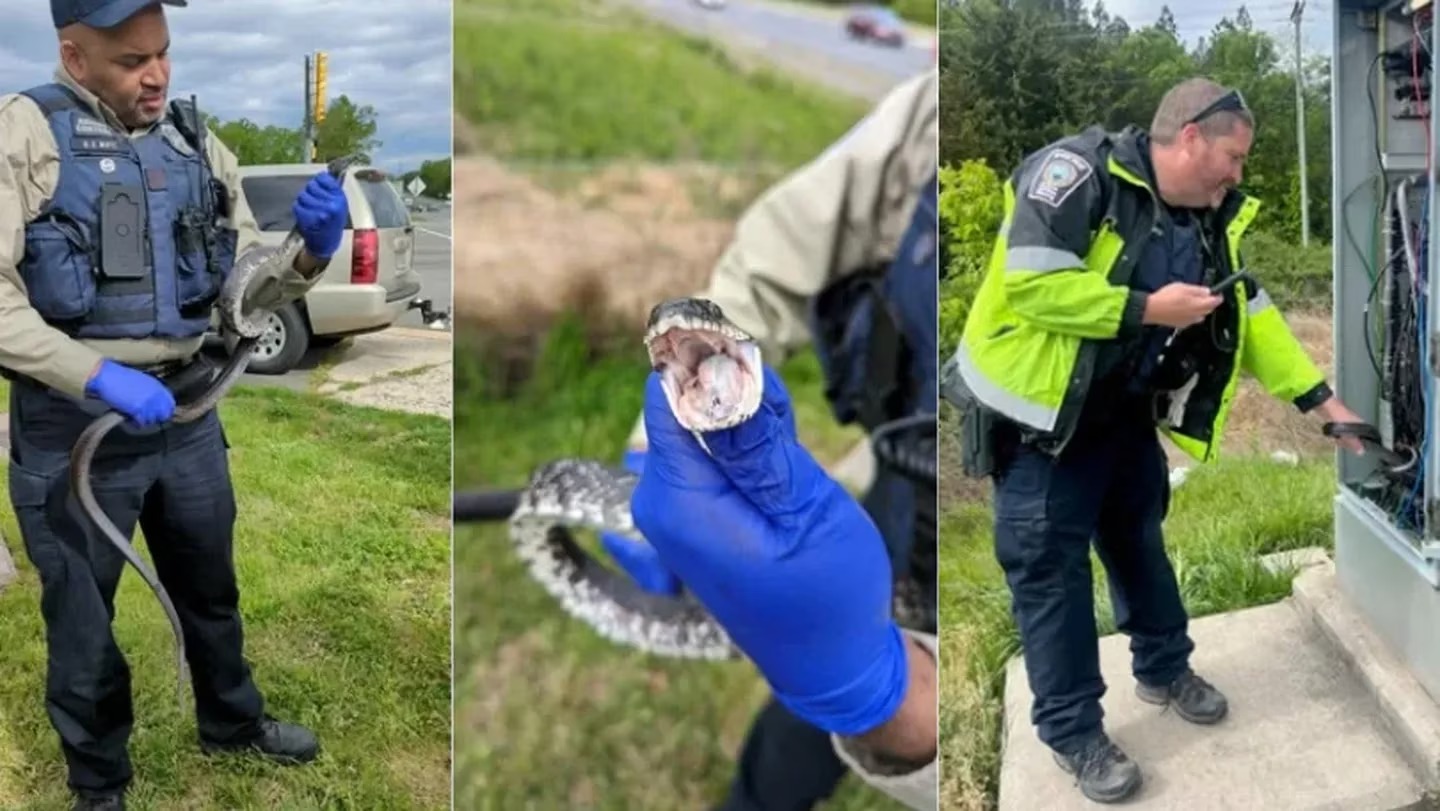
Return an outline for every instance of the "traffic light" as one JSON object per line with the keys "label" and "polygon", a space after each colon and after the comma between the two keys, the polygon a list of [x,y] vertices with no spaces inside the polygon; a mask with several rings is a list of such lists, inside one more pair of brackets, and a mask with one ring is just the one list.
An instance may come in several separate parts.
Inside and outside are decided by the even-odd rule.
{"label": "traffic light", "polygon": [[318,124],[324,121],[326,109],[327,56],[325,52],[317,52],[315,66],[315,82],[313,120]]}

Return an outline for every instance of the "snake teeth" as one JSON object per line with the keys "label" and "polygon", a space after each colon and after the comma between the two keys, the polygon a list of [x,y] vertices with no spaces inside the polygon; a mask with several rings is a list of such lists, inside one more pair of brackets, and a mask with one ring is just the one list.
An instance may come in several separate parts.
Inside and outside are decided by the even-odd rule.
{"label": "snake teeth", "polygon": [[646,329],[646,344],[652,367],[662,373],[662,383],[670,408],[682,426],[693,433],[721,430],[741,424],[759,409],[763,393],[762,363],[758,343],[728,320],[719,306],[706,299],[688,298],[666,301],[652,309]]}

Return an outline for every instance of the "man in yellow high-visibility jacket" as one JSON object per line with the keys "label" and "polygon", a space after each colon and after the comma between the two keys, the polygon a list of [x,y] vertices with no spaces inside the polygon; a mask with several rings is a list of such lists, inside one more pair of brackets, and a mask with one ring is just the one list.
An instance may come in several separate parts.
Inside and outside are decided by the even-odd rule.
{"label": "man in yellow high-visibility jacket", "polygon": [[[1138,695],[1198,724],[1218,723],[1228,711],[1224,695],[1191,670],[1186,612],[1163,544],[1162,525],[1169,502],[1168,466],[1155,426],[1202,463],[1214,460],[1242,370],[1249,371],[1273,395],[1334,422],[1361,422],[1333,393],[1262,288],[1245,278],[1216,295],[1210,288],[1245,268],[1238,246],[1260,203],[1236,191],[1253,138],[1254,119],[1240,94],[1201,78],[1175,86],[1161,101],[1149,132],[1131,128],[1113,134],[1096,127],[1048,146],[1026,159],[1006,187],[1004,223],[953,361],[972,397],[995,417],[995,551],[1009,582],[1034,699],[1032,720],[1061,767],[1076,774],[1083,794],[1100,803],[1128,798],[1142,783],[1139,768],[1105,735],[1089,553],[1091,538],[1109,575],[1117,625],[1130,636]],[[1358,453],[1359,442],[1347,436],[1343,444]]]}

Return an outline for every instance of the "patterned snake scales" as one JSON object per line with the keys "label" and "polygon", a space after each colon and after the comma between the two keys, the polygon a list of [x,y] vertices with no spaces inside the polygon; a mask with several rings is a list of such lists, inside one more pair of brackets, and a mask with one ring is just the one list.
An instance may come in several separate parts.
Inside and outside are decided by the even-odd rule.
{"label": "patterned snake scales", "polygon": [[[726,633],[692,596],[667,597],[641,590],[629,577],[600,563],[575,541],[567,528],[580,527],[644,540],[633,523],[628,504],[638,476],[591,460],[562,459],[544,465],[534,473],[508,520],[513,545],[531,574],[570,614],[613,642],[661,656],[696,659],[724,659],[738,655]],[[690,430],[704,447],[703,433],[741,424],[760,408],[763,378],[759,348],[752,338],[728,321],[718,306],[704,299],[684,298],[658,304],[650,313],[645,341],[653,367],[660,372],[668,403],[681,425]],[[896,618],[911,613],[909,590],[896,589]]]}
{"label": "patterned snake scales", "polygon": [[[246,370],[256,341],[264,333],[267,310],[246,314],[247,296],[255,279],[275,278],[284,269],[292,266],[305,245],[297,227],[290,231],[278,247],[256,247],[237,259],[218,296],[222,328],[236,336],[238,341],[218,375],[195,400],[177,404],[172,419],[173,423],[187,423],[199,419],[215,407]],[[171,599],[156,575],[104,512],[93,492],[90,473],[94,456],[103,438],[127,418],[119,411],[110,411],[91,422],[76,441],[70,456],[70,486],[84,515],[139,573],[162,605],[172,628],[178,668],[178,690],[183,709],[185,684],[189,677],[182,626]],[[345,157],[330,162],[327,166],[329,173],[340,181],[355,157]]]}

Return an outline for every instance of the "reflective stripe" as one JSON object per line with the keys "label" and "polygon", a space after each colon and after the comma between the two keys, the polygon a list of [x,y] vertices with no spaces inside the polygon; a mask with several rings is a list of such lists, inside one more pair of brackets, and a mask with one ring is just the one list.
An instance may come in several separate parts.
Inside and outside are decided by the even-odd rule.
{"label": "reflective stripe", "polygon": [[990,380],[972,361],[962,340],[956,350],[954,361],[960,372],[965,384],[976,399],[988,407],[1006,416],[1041,430],[1052,431],[1058,419],[1058,409],[1054,409],[1025,400],[1005,390]]}
{"label": "reflective stripe", "polygon": [[1272,306],[1272,301],[1267,292],[1262,288],[1255,297],[1248,302],[1247,309],[1248,315],[1253,317],[1266,308]]}
{"label": "reflective stripe", "polygon": [[1072,269],[1085,268],[1085,262],[1071,251],[1045,247],[1020,247],[1007,249],[1005,258],[1007,271],[1021,271],[1044,272]]}

